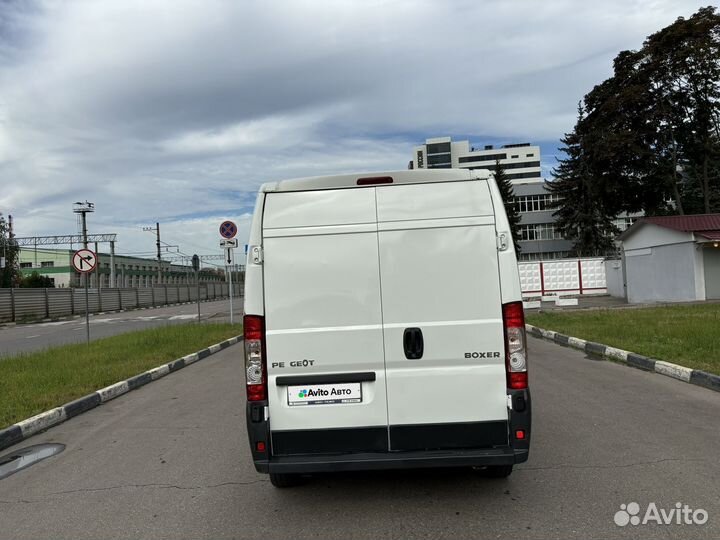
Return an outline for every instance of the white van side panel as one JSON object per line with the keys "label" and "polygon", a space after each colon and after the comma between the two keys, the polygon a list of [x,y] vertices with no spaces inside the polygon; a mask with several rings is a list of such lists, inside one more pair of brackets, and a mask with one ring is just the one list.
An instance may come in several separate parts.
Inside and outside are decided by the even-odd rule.
{"label": "white van side panel", "polygon": [[[371,188],[290,193],[268,193],[265,206],[264,237],[265,300],[270,421],[273,431],[355,427],[387,425],[384,359],[374,192]],[[275,384],[278,376],[354,373],[375,372],[376,380],[362,383],[362,403],[295,406],[288,405],[287,387]]]}
{"label": "white van side panel", "polygon": [[250,246],[262,246],[262,220],[265,197],[265,193],[259,192],[256,201],[250,231],[248,242],[249,246],[246,261],[246,265],[244,291],[244,314],[264,315],[264,303],[263,296],[264,286],[262,265],[254,264],[251,257],[252,250]]}
{"label": "white van side panel", "polygon": [[505,233],[508,240],[508,249],[498,252],[498,264],[501,283],[502,303],[508,303],[522,300],[522,295],[516,256],[512,241],[512,237],[509,224],[500,192],[493,176],[487,180],[495,210],[496,220],[496,229],[498,234]]}
{"label": "white van side panel", "polygon": [[[488,186],[484,180],[451,184],[426,184],[377,188],[379,243],[389,425],[407,425],[497,421],[507,421],[504,345],[494,217]],[[405,328],[421,328],[424,341],[424,353],[421,359],[406,359],[403,338]],[[466,353],[491,353],[486,357],[466,358]]]}

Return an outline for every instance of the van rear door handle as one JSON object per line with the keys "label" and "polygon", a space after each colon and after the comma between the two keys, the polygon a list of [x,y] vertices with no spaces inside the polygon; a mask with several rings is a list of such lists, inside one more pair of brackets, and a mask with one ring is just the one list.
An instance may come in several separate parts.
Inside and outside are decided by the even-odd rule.
{"label": "van rear door handle", "polygon": [[405,355],[407,359],[418,359],[422,358],[424,350],[424,341],[421,329],[419,328],[406,328],[403,335],[403,342]]}

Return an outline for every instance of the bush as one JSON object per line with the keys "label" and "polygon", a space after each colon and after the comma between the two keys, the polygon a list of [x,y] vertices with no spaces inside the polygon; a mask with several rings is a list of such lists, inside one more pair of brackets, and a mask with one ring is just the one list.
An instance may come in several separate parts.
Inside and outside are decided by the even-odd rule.
{"label": "bush", "polygon": [[46,276],[43,276],[34,270],[30,275],[24,276],[20,282],[19,286],[22,288],[54,288],[54,280]]}

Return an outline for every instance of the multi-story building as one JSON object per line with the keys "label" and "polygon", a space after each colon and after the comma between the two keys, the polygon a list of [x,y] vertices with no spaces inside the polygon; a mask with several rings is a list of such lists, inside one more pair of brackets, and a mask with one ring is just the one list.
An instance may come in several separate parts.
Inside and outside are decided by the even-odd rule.
{"label": "multi-story building", "polygon": [[529,143],[509,144],[498,147],[487,145],[480,148],[471,147],[468,141],[452,141],[450,137],[427,139],[424,145],[415,147],[411,168],[460,168],[493,170],[498,160],[513,184],[516,205],[520,213],[520,260],[538,260],[568,257],[572,248],[572,243],[564,239],[555,226],[554,210],[547,208],[556,196],[545,190],[546,182],[542,177],[540,164],[541,160],[540,148]]}
{"label": "multi-story building", "polygon": [[[99,268],[90,274],[90,286],[103,288],[111,286],[111,273],[110,268],[111,260],[115,263],[115,287],[149,287],[159,284],[181,284],[194,282],[194,274],[191,266],[171,264],[164,261],[161,268],[162,282],[158,281],[158,260],[118,255],[111,256],[105,253],[99,253]],[[74,287],[80,285],[80,275],[71,268],[71,261],[74,250],[24,247],[19,250],[18,261],[22,275],[28,275],[34,272],[52,279],[55,287]],[[215,272],[202,270],[200,277],[201,281],[220,281],[224,278]]]}

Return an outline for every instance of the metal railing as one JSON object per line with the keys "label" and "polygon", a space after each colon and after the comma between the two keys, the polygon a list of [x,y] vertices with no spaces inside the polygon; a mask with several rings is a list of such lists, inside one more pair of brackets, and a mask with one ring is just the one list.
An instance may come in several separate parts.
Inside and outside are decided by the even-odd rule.
{"label": "metal railing", "polygon": [[[0,322],[19,322],[81,314],[85,314],[85,304],[84,289],[75,288],[25,289],[0,289]],[[148,307],[162,306],[185,302],[196,301],[198,292],[195,284],[187,285],[168,285],[145,288],[106,288],[89,290],[88,311],[91,313]],[[227,283],[200,283],[200,300],[220,299],[229,297]],[[243,288],[234,283],[234,297],[241,296]]]}

